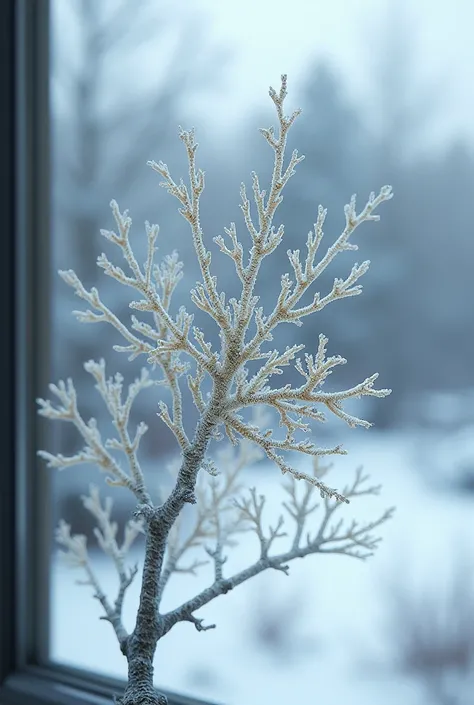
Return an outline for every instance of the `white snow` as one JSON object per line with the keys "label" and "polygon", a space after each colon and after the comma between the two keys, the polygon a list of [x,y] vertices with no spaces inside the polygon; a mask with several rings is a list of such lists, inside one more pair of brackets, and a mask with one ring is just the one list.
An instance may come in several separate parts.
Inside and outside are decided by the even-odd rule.
{"label": "white snow", "polygon": [[[440,586],[447,578],[462,537],[473,529],[472,497],[441,491],[425,482],[415,463],[414,445],[434,442],[435,438],[400,434],[379,434],[373,431],[360,434],[355,441],[348,437],[349,456],[337,458],[328,485],[340,488],[359,464],[371,475],[372,483],[384,485],[378,497],[360,498],[341,508],[339,514],[362,521],[379,516],[387,506],[397,505],[396,516],[379,530],[384,539],[376,555],[364,562],[342,556],[313,556],[291,564],[289,577],[277,571],[264,573],[203,608],[198,615],[218,628],[198,634],[191,624],[179,624],[159,643],[155,661],[156,683],[169,690],[228,705],[282,705],[287,702],[359,705],[419,705],[425,701],[421,684],[406,678],[390,667],[390,634],[384,628],[385,583],[395,577],[408,587],[429,581],[434,572]],[[84,577],[78,572],[53,559],[51,606],[51,659],[63,663],[118,677],[126,678],[126,661],[120,652],[110,624],[99,620],[101,605],[90,596],[90,588],[74,584],[74,579]],[[276,468],[260,466],[245,478],[267,497],[269,521],[279,513],[280,479]],[[210,582],[206,570],[198,577],[178,576],[170,583],[164,609],[175,606]],[[243,535],[239,547],[232,552],[225,567],[230,571],[249,565],[257,556],[257,539],[252,533]],[[104,590],[114,599],[117,576],[99,553],[95,565]],[[123,607],[125,627],[132,630],[138,597],[139,574]],[[277,636],[277,648],[269,648],[264,639],[256,636],[268,622]],[[272,615],[283,622],[275,624]]]}

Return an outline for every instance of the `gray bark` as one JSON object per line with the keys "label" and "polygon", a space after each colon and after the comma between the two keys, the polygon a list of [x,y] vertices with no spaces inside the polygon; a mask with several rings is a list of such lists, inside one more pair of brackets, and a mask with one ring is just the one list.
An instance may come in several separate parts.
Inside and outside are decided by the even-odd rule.
{"label": "gray bark", "polygon": [[206,412],[198,426],[191,447],[183,455],[183,460],[174,489],[164,504],[157,508],[147,504],[138,506],[136,515],[143,517],[146,523],[146,537],[145,556],[139,605],[135,629],[122,646],[128,662],[128,682],[123,697],[115,700],[120,705],[166,705],[168,701],[165,695],[156,691],[153,686],[153,660],[158,640],[167,633],[166,623],[157,608],[159,580],[161,574],[169,532],[186,503],[196,503],[194,492],[198,473],[204,458],[213,430],[219,419],[219,411],[222,401],[226,396],[231,382],[226,382],[217,387]]}

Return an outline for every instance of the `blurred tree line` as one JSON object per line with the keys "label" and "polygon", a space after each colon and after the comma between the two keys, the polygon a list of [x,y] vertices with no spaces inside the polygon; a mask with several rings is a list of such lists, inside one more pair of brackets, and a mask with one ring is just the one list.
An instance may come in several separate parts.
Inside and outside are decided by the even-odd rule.
{"label": "blurred tree line", "polygon": [[[266,260],[257,292],[266,311],[272,307],[280,289],[280,275],[291,270],[285,251],[298,248],[304,253],[307,233],[313,226],[319,202],[328,209],[321,256],[344,227],[343,206],[355,192],[361,209],[370,191],[392,183],[396,197],[380,209],[381,223],[364,225],[353,235],[360,251],[340,254],[316,284],[322,296],[331,289],[333,277],[346,277],[355,261],[371,260],[362,295],[332,304],[299,328],[285,324],[275,333],[275,347],[302,342],[314,353],[321,331],[329,337],[329,353],[347,356],[348,365],[340,367],[326,386],[351,385],[378,370],[380,386],[394,389],[390,398],[375,401],[362,413],[381,430],[415,423],[415,401],[428,391],[460,391],[471,385],[474,354],[474,308],[470,291],[474,253],[474,228],[470,211],[474,190],[474,156],[471,144],[461,136],[428,148],[426,138],[435,124],[446,92],[444,85],[427,85],[418,72],[417,38],[400,2],[390,3],[386,24],[371,41],[366,81],[371,86],[370,114],[363,100],[357,100],[328,60],[310,62],[297,89],[290,78],[290,105],[304,109],[289,135],[288,154],[295,148],[306,156],[287,186],[275,224],[285,223],[285,242]],[[211,239],[233,220],[245,248],[250,245],[239,207],[239,185],[243,179],[250,194],[250,171],[256,170],[265,189],[271,173],[272,153],[257,129],[276,122],[268,99],[264,109],[244,113],[235,133],[218,138],[206,132],[205,116],[196,121],[191,102],[223,84],[230,55],[222,46],[209,45],[205,18],[196,11],[185,15],[170,3],[142,0],[138,14],[135,0],[57,0],[53,3],[52,108],[52,339],[51,380],[74,378],[83,417],[97,417],[103,436],[114,433],[104,405],[82,365],[87,359],[105,357],[110,375],[122,371],[127,385],[146,362],[142,358],[130,363],[111,346],[122,341],[109,326],[79,325],[70,311],[85,308],[56,274],[57,269],[75,269],[86,287],[97,286],[103,298],[125,322],[131,313],[127,303],[134,294],[107,278],[94,264],[100,251],[122,267],[119,250],[100,236],[100,228],[115,229],[108,203],[115,197],[121,209],[130,208],[133,220],[132,245],[140,263],[146,259],[144,220],[160,223],[157,261],[177,248],[186,273],[175,295],[174,312],[183,304],[191,311],[189,292],[199,275],[188,226],[177,212],[177,202],[158,187],[158,179],[145,164],[149,158],[167,162],[175,179],[188,174],[177,126],[197,125],[200,164],[207,172],[202,204],[202,225],[213,256],[214,272],[230,297],[238,292],[232,262],[218,251]],[[177,451],[173,436],[156,417],[157,393],[166,397],[165,388],[147,390],[137,401],[131,421],[146,420],[150,428],[140,444],[152,491],[168,454]],[[95,467],[85,467],[83,472],[51,473],[55,499],[51,530],[61,516],[72,523],[74,533],[92,534],[90,518],[78,498],[90,482],[101,482]],[[75,429],[47,422],[44,427],[49,437],[48,449],[70,454],[81,446]],[[272,650],[279,646],[279,610],[252,625]],[[197,310],[195,320],[215,346],[219,344],[215,323]],[[113,492],[121,520],[133,499],[119,489]],[[193,403],[184,403],[188,422],[195,420]],[[268,78],[276,86],[278,74]]]}
{"label": "blurred tree line", "polygon": [[[350,363],[334,374],[334,385],[351,384],[378,370],[381,385],[394,389],[391,398],[375,402],[367,415],[383,430],[410,421],[410,401],[425,390],[461,389],[470,377],[474,348],[474,307],[467,293],[474,255],[470,202],[474,191],[474,158],[471,146],[460,137],[428,151],[421,148],[439,109],[439,90],[426,91],[417,72],[416,37],[409,34],[403,14],[394,12],[371,47],[371,62],[367,68],[377,120],[369,120],[364,105],[351,97],[343,80],[326,60],[310,63],[292,103],[304,109],[290,133],[289,150],[296,148],[307,157],[288,184],[275,224],[286,223],[285,243],[268,259],[260,284],[261,303],[267,311],[278,296],[281,274],[290,270],[286,249],[304,250],[307,232],[313,227],[319,202],[329,209],[321,253],[337,238],[344,222],[343,206],[354,192],[362,209],[370,191],[391,182],[396,197],[381,210],[381,223],[362,226],[353,239],[359,244],[358,261],[370,259],[373,265],[363,280],[364,295],[332,304],[299,329],[283,325],[274,340],[277,346],[292,344],[297,337],[313,353],[321,331],[330,338],[329,352],[343,354]],[[191,114],[192,99],[222,83],[229,54],[221,47],[206,44],[205,18],[192,13],[184,18],[162,3],[143,2],[138,14],[133,0],[112,3],[83,0],[74,4],[72,17],[56,18],[52,65],[53,153],[52,207],[53,217],[53,334],[55,341],[51,380],[72,376],[77,382],[84,416],[104,417],[104,408],[81,365],[86,359],[106,357],[111,374],[124,369],[125,359],[110,349],[119,340],[108,326],[79,325],[69,311],[82,307],[55,273],[58,268],[74,268],[87,287],[99,285],[104,299],[126,321],[130,293],[101,275],[93,263],[102,250],[117,261],[119,251],[99,235],[100,228],[114,229],[108,203],[114,197],[122,209],[129,207],[134,221],[132,239],[139,261],[145,260],[144,219],[161,224],[158,260],[176,247],[185,265],[185,277],[176,295],[175,310],[184,302],[190,311],[189,292],[199,274],[186,224],[177,213],[177,203],[159,188],[156,177],[146,166],[146,159],[164,159],[177,179],[187,172],[182,146],[177,136],[177,124],[196,124]],[[202,203],[202,223],[213,253],[214,270],[232,296],[236,282],[230,262],[210,242],[234,219],[245,247],[249,242],[238,206],[240,180],[250,183],[250,170],[256,170],[263,184],[270,174],[272,154],[256,128],[276,122],[268,104],[264,113],[252,112],[243,117],[236,134],[224,144],[199,131],[200,163],[206,171],[207,186]],[[152,460],[174,448],[172,434],[158,422],[153,425],[156,402],[154,391],[138,403],[134,418],[149,418],[152,428],[143,440],[143,454]],[[323,295],[331,288],[334,276],[346,276],[354,262],[354,253],[342,253],[317,285]],[[73,429],[53,430],[65,454],[78,447]],[[196,323],[216,345],[218,340],[214,322],[197,312]],[[65,40],[62,31],[66,22],[73,22],[77,50]],[[145,361],[139,360],[129,366],[128,383]],[[140,67],[156,60],[156,71],[144,72]]]}

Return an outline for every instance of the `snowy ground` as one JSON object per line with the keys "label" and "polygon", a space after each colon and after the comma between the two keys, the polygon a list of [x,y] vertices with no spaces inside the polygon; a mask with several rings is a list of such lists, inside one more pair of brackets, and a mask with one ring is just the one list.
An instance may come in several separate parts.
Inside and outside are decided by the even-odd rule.
{"label": "snowy ground", "polygon": [[[420,683],[404,677],[390,666],[390,634],[384,626],[387,580],[397,579],[408,586],[422,584],[434,574],[438,582],[443,584],[462,541],[467,544],[474,526],[472,497],[429,487],[414,464],[423,456],[413,446],[428,440],[399,434],[379,434],[372,431],[346,443],[350,455],[338,459],[327,483],[340,488],[359,464],[369,472],[375,484],[383,483],[383,491],[378,497],[360,498],[340,510],[349,519],[375,519],[388,505],[398,506],[394,519],[379,530],[384,542],[375,556],[364,563],[344,556],[313,556],[292,564],[289,577],[277,571],[265,573],[209,604],[198,615],[218,628],[198,634],[190,623],[177,625],[158,647],[155,664],[157,686],[228,705],[282,705],[289,702],[301,704],[348,705],[418,705],[429,702]],[[51,658],[59,662],[125,678],[126,663],[118,648],[110,625],[100,620],[101,606],[88,595],[89,588],[73,584],[78,575],[55,559],[53,567],[52,590]],[[269,521],[279,512],[280,485],[277,469],[261,466],[247,481],[268,497]],[[165,609],[173,607],[209,583],[205,571],[201,577],[179,576],[170,585]],[[253,562],[258,553],[255,535],[244,534],[225,567],[232,571]],[[99,554],[95,563],[104,590],[113,596],[116,590],[116,576]],[[133,628],[140,581],[136,580],[125,603],[124,619],[127,629]]]}

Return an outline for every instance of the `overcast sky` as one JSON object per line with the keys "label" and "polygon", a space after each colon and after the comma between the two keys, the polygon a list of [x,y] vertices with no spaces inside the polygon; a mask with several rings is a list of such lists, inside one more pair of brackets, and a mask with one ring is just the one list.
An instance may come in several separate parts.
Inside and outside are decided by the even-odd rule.
{"label": "overcast sky", "polygon": [[[291,101],[294,90],[317,56],[328,58],[340,73],[346,88],[359,103],[365,105],[370,116],[377,111],[370,98],[371,78],[371,61],[381,53],[376,43],[381,42],[387,27],[387,7],[397,5],[408,20],[407,34],[411,35],[417,67],[415,81],[419,83],[420,93],[431,93],[437,103],[431,138],[444,143],[448,137],[460,131],[474,140],[474,43],[472,36],[474,21],[474,5],[471,0],[153,0],[183,18],[201,13],[205,16],[208,43],[228,47],[230,61],[228,65],[216,67],[216,77],[225,76],[211,96],[206,95],[192,110],[203,108],[206,125],[215,119],[218,124],[239,114],[239,108],[268,106],[267,85],[278,86],[280,73],[285,72],[289,75],[290,107],[297,107]],[[67,46],[67,62],[79,58],[77,20],[74,15],[75,0],[52,0],[56,27]],[[156,43],[151,42],[157,57],[142,56],[137,50],[132,84],[126,87],[126,94],[142,81],[154,80],[165,68],[162,27],[158,22]],[[124,72],[119,59],[114,80],[122,84]],[[98,0],[112,11],[117,0]],[[69,105],[68,96],[63,94],[63,106]],[[61,98],[55,107],[61,110]]]}
{"label": "overcast sky", "polygon": [[[377,28],[383,26],[389,0],[267,0],[199,0],[199,5],[205,8],[211,21],[209,33],[219,41],[227,41],[236,55],[229,79],[225,105],[229,112],[229,101],[259,104],[267,100],[266,89],[270,82],[276,85],[282,71],[287,72],[291,81],[296,82],[315,55],[329,57],[342,74],[354,96],[369,101],[370,87],[369,70],[373,45],[377,40]],[[474,4],[469,0],[391,0],[403,8],[412,25],[412,33],[417,45],[415,51],[418,58],[418,75],[421,90],[430,86],[438,96],[441,112],[437,125],[439,135],[444,137],[460,129],[474,140],[474,42],[472,38],[474,19]],[[186,8],[186,2],[179,2],[180,7]]]}

